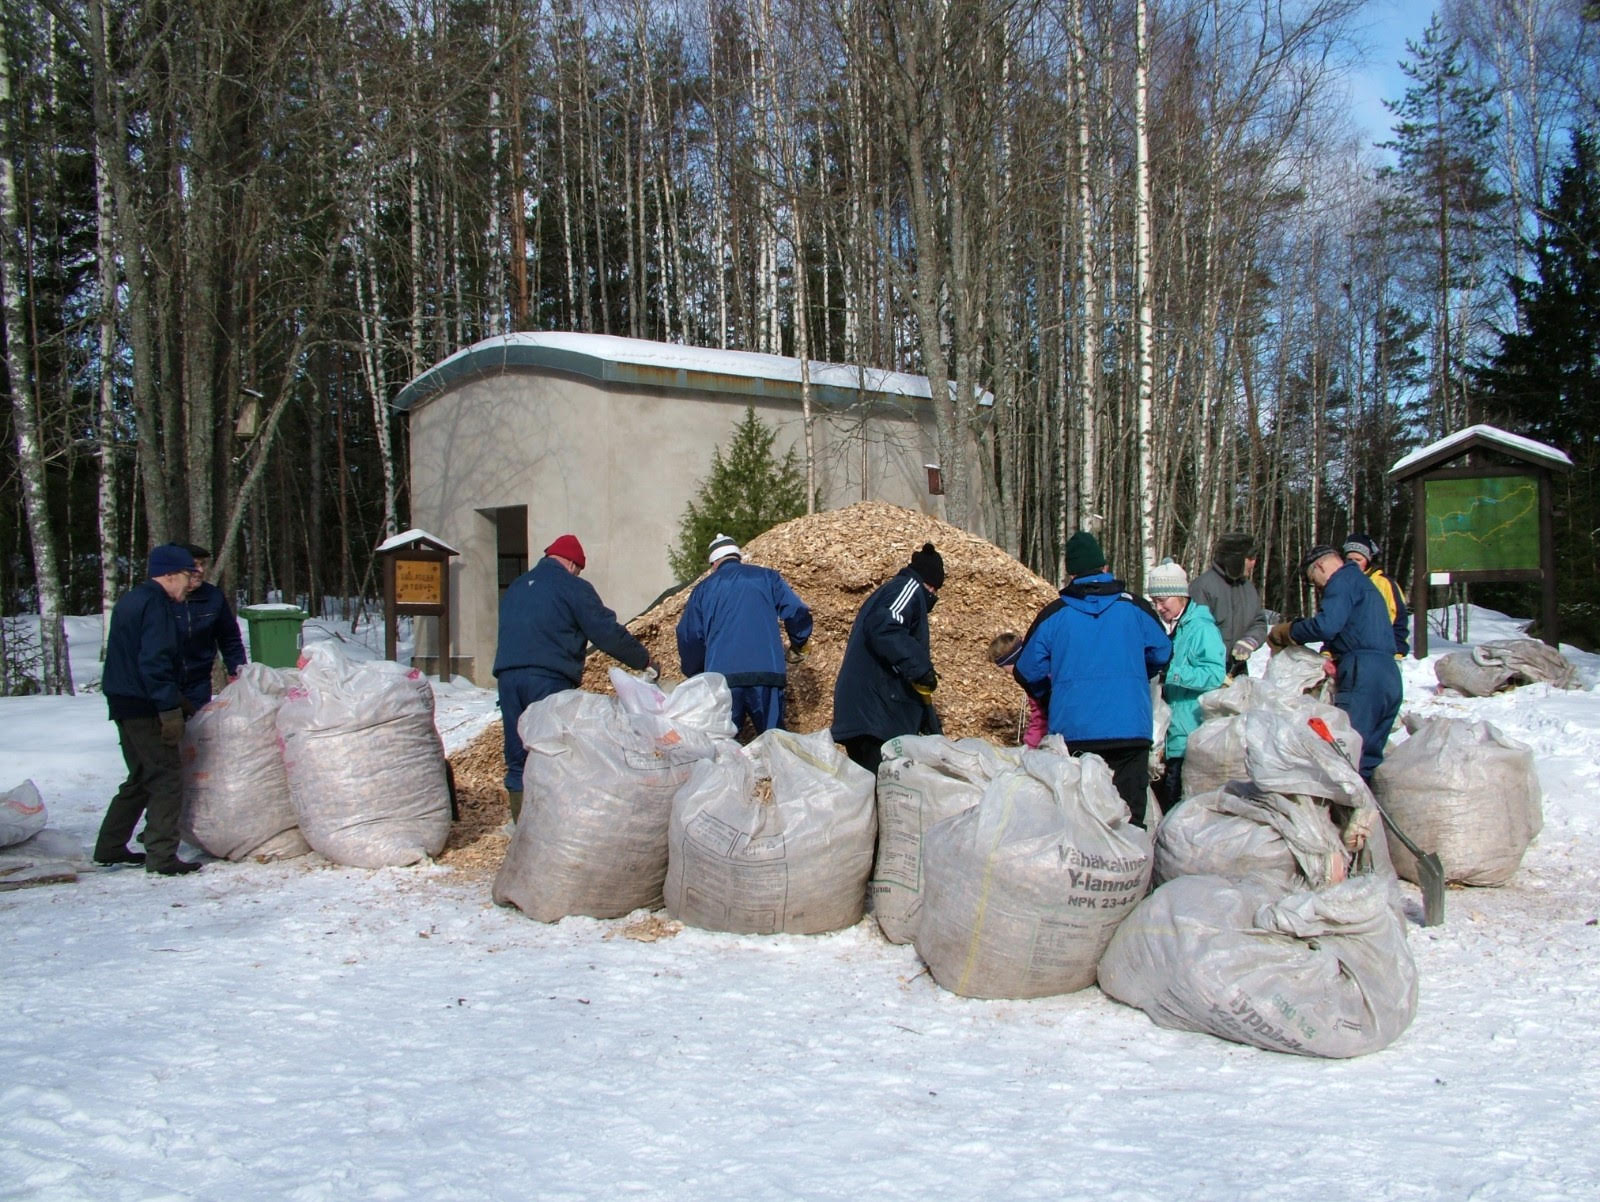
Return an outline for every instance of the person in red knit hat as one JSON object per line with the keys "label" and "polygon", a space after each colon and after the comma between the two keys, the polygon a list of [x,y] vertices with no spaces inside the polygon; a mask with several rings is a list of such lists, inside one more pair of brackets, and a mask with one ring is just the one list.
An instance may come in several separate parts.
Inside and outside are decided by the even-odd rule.
{"label": "person in red knit hat", "polygon": [[529,705],[555,693],[580,686],[586,649],[589,642],[636,671],[655,667],[649,651],[621,625],[590,583],[580,578],[587,562],[583,546],[574,534],[559,535],[545,550],[544,559],[509,585],[500,603],[498,644],[493,671],[497,681],[504,733],[505,777],[513,823],[520,815],[526,749],[516,729],[518,720]]}

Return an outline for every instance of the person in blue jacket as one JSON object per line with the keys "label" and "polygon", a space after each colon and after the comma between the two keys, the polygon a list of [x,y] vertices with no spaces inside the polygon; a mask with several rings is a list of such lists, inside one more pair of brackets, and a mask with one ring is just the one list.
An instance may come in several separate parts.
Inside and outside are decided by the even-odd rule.
{"label": "person in blue jacket", "polygon": [[190,577],[191,587],[187,595],[176,607],[183,662],[182,690],[190,713],[210,702],[212,695],[212,667],[220,653],[230,682],[247,659],[237,620],[224,592],[216,585],[206,580],[212,552],[203,546],[183,544],[197,564]]}
{"label": "person in blue jacket", "polygon": [[926,542],[903,569],[879,588],[864,603],[855,618],[837,678],[833,698],[832,735],[853,761],[875,774],[882,759],[882,743],[902,734],[942,734],[942,726],[931,700],[938,683],[929,647],[929,616],[945,579],[944,561],[932,544]]}
{"label": "person in blue jacket", "polygon": [[544,558],[508,586],[500,603],[498,640],[493,672],[497,681],[504,734],[505,780],[513,823],[520,817],[526,749],[516,729],[519,718],[529,705],[561,691],[579,687],[589,642],[636,671],[657,668],[647,648],[621,625],[590,583],[580,578],[587,561],[582,545],[573,534],[562,534],[544,550]]}
{"label": "person in blue jacket", "polygon": [[796,663],[808,652],[813,626],[810,610],[776,570],[744,563],[741,549],[733,538],[719,533],[708,548],[711,573],[694,588],[675,630],[680,661],[685,677],[711,671],[724,676],[732,694],[732,719],[735,730],[742,730],[747,716],[757,734],[782,725],[784,692],[787,682],[784,650],[778,632],[779,619],[788,637],[790,659]]}
{"label": "person in blue jacket", "polygon": [[[180,859],[178,827],[181,809],[180,744],[184,726],[181,650],[175,608],[188,591],[196,562],[182,544],[163,544],[150,551],[146,579],[117,601],[112,611],[101,684],[129,774],[110,802],[99,829],[92,857],[101,865],[142,864],[150,872],[173,877],[200,869],[200,864]],[[145,820],[144,853],[133,852],[127,845],[142,814]]]}
{"label": "person in blue jacket", "polygon": [[1318,544],[1302,558],[1301,569],[1321,595],[1318,611],[1313,617],[1277,623],[1269,632],[1268,643],[1275,649],[1318,641],[1333,660],[1335,681],[1334,705],[1345,712],[1363,741],[1359,772],[1369,782],[1383,758],[1385,746],[1402,701],[1402,683],[1395,655],[1394,629],[1383,597],[1357,564],[1345,561],[1336,547]]}
{"label": "person in blue jacket", "polygon": [[1228,659],[1223,636],[1210,608],[1192,598],[1190,582],[1182,566],[1168,559],[1146,573],[1146,593],[1162,622],[1171,631],[1172,655],[1163,675],[1162,695],[1171,713],[1163,750],[1165,763],[1160,792],[1163,813],[1170,813],[1183,800],[1182,773],[1188,737],[1201,724],[1200,696],[1223,685],[1228,677]]}
{"label": "person in blue jacket", "polygon": [[1093,752],[1105,761],[1136,825],[1145,824],[1149,786],[1148,759],[1153,737],[1153,708],[1149,681],[1171,660],[1172,644],[1163,625],[1147,601],[1133,595],[1106,570],[1107,559],[1095,535],[1080,530],[1067,541],[1066,568],[1070,580],[1058,599],[1043,608],[1030,630],[1014,671],[1017,681],[1045,708],[1049,732],[1061,735],[1074,756]]}

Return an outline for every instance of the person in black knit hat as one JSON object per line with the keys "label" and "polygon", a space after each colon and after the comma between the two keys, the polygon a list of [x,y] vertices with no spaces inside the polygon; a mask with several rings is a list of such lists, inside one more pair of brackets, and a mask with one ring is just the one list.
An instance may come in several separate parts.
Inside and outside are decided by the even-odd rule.
{"label": "person in black knit hat", "polygon": [[1258,562],[1259,549],[1253,536],[1242,531],[1221,534],[1215,542],[1212,566],[1191,581],[1188,595],[1210,610],[1222,634],[1229,656],[1228,675],[1232,677],[1247,673],[1249,656],[1265,641],[1268,629],[1258,590],[1250,578]]}
{"label": "person in black knit hat", "polygon": [[946,580],[943,560],[932,543],[925,543],[902,570],[868,597],[855,618],[834,690],[832,734],[855,762],[875,773],[882,759],[882,743],[899,735],[943,733],[932,699],[938,681],[929,650],[929,615]]}

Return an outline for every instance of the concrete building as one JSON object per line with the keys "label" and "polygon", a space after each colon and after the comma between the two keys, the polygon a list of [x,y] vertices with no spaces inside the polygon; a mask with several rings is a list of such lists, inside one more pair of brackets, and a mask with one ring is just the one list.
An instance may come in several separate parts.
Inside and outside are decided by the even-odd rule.
{"label": "concrete building", "polygon": [[[683,514],[709,470],[713,449],[725,444],[749,405],[778,434],[774,451],[803,450],[800,363],[795,359],[745,352],[707,350],[609,336],[563,333],[521,333],[488,339],[447,358],[404,387],[394,405],[409,414],[411,519],[461,552],[451,565],[453,671],[490,686],[500,593],[559,533],[576,533],[589,555],[585,576],[625,622],[675,584],[667,562]],[[839,365],[810,364],[817,475],[824,508],[880,499],[943,518],[942,496],[937,495],[937,443],[926,378]],[[435,672],[432,631],[419,628],[418,665]]]}

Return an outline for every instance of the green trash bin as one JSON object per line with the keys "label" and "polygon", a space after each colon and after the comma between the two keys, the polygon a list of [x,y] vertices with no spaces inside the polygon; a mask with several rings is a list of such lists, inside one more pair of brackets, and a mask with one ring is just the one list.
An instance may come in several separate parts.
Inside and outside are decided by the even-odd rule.
{"label": "green trash bin", "polygon": [[285,604],[267,604],[243,607],[239,612],[248,624],[251,661],[275,668],[296,668],[299,659],[301,626],[309,615],[297,606]]}

